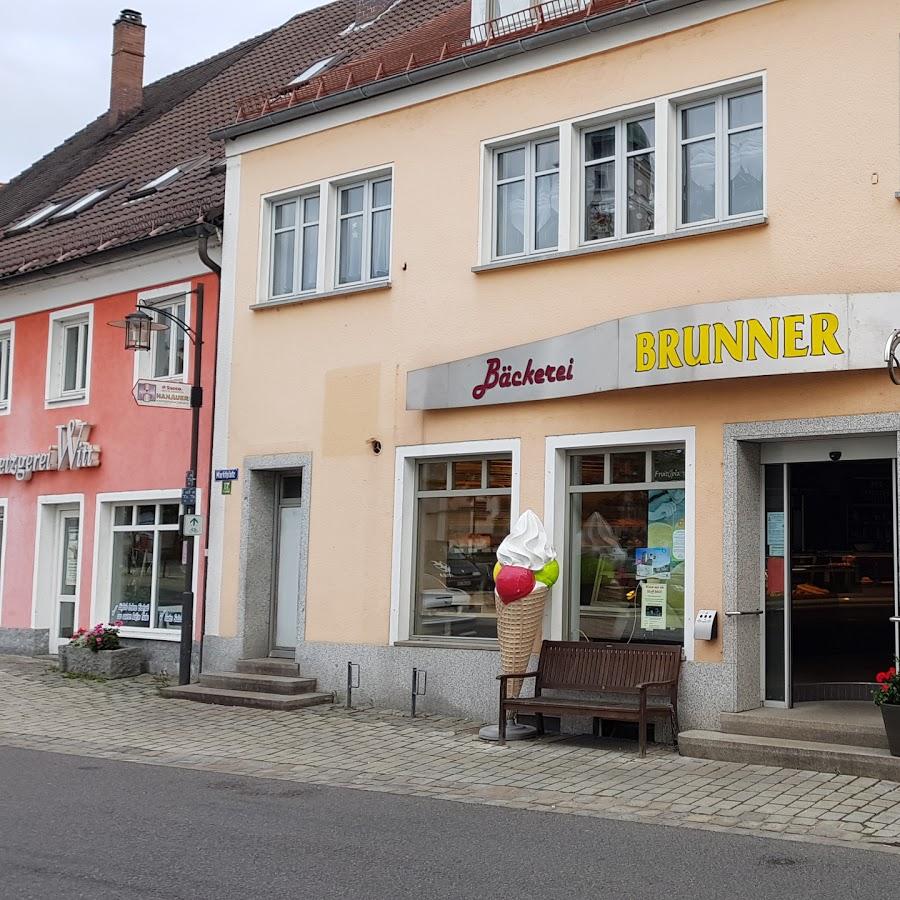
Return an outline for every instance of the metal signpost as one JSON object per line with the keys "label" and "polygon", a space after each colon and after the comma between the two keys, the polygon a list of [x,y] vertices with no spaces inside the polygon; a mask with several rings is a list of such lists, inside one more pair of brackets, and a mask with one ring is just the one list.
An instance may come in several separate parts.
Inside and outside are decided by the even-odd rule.
{"label": "metal signpost", "polygon": [[192,292],[196,297],[196,317],[194,327],[166,310],[143,303],[138,303],[136,312],[128,314],[123,321],[109,323],[126,329],[125,349],[150,351],[152,331],[166,330],[170,327],[155,320],[154,316],[163,318],[181,329],[194,348],[192,381],[190,385],[146,379],[140,379],[133,390],[138,405],[190,409],[192,414],[190,460],[182,496],[183,510],[181,532],[186,539],[183,560],[185,568],[180,640],[179,685],[190,684],[193,640],[194,601],[193,582],[196,538],[202,530],[202,518],[196,515],[196,483],[198,464],[200,429],[200,412],[203,400],[202,381],[202,359],[204,308],[204,285],[200,282]]}

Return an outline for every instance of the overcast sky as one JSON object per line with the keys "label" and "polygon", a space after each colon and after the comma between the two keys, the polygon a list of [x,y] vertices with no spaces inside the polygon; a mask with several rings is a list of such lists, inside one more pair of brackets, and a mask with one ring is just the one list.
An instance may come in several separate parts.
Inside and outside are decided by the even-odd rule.
{"label": "overcast sky", "polygon": [[3,0],[0,33],[0,94],[4,120],[0,130],[0,183],[10,179],[108,108],[112,24],[123,7],[139,9],[147,26],[145,72],[146,84],[282,23],[298,12],[324,4],[323,0],[113,0]]}

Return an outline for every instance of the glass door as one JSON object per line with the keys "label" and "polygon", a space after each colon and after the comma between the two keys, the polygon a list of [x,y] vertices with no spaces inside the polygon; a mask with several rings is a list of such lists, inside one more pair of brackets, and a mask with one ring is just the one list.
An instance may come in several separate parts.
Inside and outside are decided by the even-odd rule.
{"label": "glass door", "polygon": [[299,595],[301,575],[301,557],[303,485],[301,475],[282,475],[277,480],[277,504],[275,530],[275,565],[270,650],[271,654],[293,657],[297,644]]}
{"label": "glass door", "polygon": [[60,510],[54,585],[55,584],[54,620],[50,638],[50,653],[57,652],[59,645],[68,641],[74,633],[79,575],[79,547],[80,515],[78,509]]}
{"label": "glass door", "polygon": [[763,467],[764,491],[763,523],[762,636],[763,684],[765,705],[791,707],[791,635],[790,572],[786,563],[789,546],[788,497],[789,467],[784,464],[768,464]]}

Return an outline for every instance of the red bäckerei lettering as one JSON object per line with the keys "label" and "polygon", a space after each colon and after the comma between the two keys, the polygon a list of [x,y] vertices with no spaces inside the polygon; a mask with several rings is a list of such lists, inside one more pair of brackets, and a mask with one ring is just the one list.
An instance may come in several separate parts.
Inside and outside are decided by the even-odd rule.
{"label": "red b\u00e4ckerei lettering", "polygon": [[496,388],[503,389],[568,381],[573,380],[574,358],[570,358],[567,365],[550,364],[536,368],[533,359],[529,358],[524,369],[514,369],[512,365],[504,364],[498,356],[487,359],[487,369],[484,381],[473,388],[472,397],[477,400],[483,399],[487,392]]}

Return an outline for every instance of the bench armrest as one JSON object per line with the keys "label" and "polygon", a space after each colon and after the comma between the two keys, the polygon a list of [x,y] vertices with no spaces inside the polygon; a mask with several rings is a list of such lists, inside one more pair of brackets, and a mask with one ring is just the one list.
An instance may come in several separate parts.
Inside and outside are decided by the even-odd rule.
{"label": "bench armrest", "polygon": [[526,672],[524,673],[517,673],[500,675],[496,676],[496,680],[501,681],[512,679],[520,679],[537,677],[540,673],[538,672]]}

